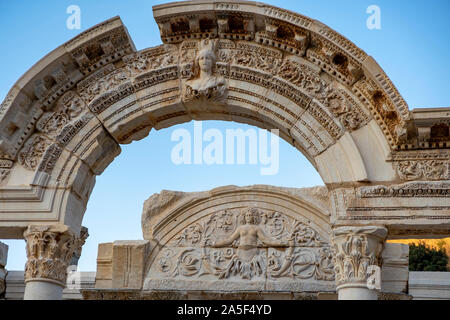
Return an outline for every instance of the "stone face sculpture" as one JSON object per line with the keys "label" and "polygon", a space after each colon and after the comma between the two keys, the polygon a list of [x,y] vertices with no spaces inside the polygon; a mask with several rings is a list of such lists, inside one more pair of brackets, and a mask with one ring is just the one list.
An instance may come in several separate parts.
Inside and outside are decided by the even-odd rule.
{"label": "stone face sculpture", "polygon": [[227,95],[227,90],[225,78],[214,74],[216,62],[216,40],[210,39],[204,39],[199,44],[199,50],[195,58],[192,77],[186,81],[184,91],[184,101],[201,100],[218,103],[225,102]]}

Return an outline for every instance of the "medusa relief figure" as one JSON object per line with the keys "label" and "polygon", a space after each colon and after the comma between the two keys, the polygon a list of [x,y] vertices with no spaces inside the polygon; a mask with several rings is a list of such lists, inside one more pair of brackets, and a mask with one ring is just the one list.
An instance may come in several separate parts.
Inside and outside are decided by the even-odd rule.
{"label": "medusa relief figure", "polygon": [[203,39],[199,45],[199,50],[195,57],[192,77],[186,81],[184,91],[184,101],[201,100],[218,103],[223,103],[227,98],[227,88],[225,79],[221,76],[215,76],[216,56],[216,48],[217,40],[209,39]]}
{"label": "medusa relief figure", "polygon": [[257,208],[245,208],[241,215],[242,223],[231,236],[226,239],[212,243],[212,247],[218,248],[225,247],[232,245],[234,241],[239,240],[239,243],[236,254],[232,258],[228,266],[218,274],[221,277],[226,277],[230,274],[239,274],[244,279],[250,279],[255,276],[264,274],[266,268],[263,256],[260,253],[259,246],[259,242],[268,247],[277,247],[288,246],[288,243],[268,237],[260,227],[258,222],[260,214]]}

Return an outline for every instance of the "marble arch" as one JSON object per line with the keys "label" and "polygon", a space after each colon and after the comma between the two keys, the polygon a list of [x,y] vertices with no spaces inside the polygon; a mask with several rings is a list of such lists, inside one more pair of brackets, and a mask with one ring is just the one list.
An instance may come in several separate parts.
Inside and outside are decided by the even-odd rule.
{"label": "marble arch", "polygon": [[120,145],[144,138],[149,132],[192,120],[227,120],[245,123],[268,129],[277,128],[283,138],[305,155],[318,171],[328,188],[332,206],[330,223],[333,227],[378,226],[387,229],[391,238],[421,236],[436,237],[450,234],[450,209],[449,196],[450,164],[449,109],[428,109],[424,111],[410,111],[406,103],[388,77],[373,59],[347,39],[320,22],[293,12],[260,3],[241,1],[205,1],[178,2],[154,7],[153,12],[161,34],[163,45],[137,51],[119,16],[100,23],[49,53],[20,78],[10,90],[0,108],[0,238],[22,238],[40,233],[53,232],[58,242],[61,234],[79,235],[83,215],[96,178],[120,152]]}

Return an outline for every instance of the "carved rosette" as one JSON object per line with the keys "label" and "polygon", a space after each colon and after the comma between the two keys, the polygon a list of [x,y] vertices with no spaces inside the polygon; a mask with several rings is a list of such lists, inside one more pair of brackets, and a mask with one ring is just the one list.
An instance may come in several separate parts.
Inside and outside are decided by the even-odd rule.
{"label": "carved rosette", "polygon": [[333,260],[335,275],[335,279],[338,291],[342,286],[366,286],[368,277],[368,267],[372,265],[381,266],[380,259],[387,233],[387,229],[383,227],[339,227],[333,230],[332,244],[333,254]]}
{"label": "carved rosette", "polygon": [[65,286],[67,271],[69,264],[77,247],[78,239],[68,227],[64,225],[41,225],[43,226],[30,225],[24,233],[24,237],[26,241],[27,262],[25,268],[25,282],[39,280],[53,282],[62,286]]}

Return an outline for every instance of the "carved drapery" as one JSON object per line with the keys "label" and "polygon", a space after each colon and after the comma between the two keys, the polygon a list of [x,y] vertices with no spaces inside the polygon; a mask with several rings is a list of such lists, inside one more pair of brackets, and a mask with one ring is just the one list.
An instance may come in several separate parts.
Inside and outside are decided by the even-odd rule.
{"label": "carved drapery", "polygon": [[333,259],[336,284],[338,289],[343,286],[347,285],[366,286],[368,278],[370,275],[368,268],[373,265],[381,267],[381,254],[387,234],[387,229],[383,227],[367,226],[365,227],[340,227],[333,230],[332,244],[333,252]]}
{"label": "carved drapery", "polygon": [[79,238],[75,236],[73,232],[66,226],[62,225],[30,225],[24,233],[24,237],[26,241],[27,262],[25,268],[25,282],[36,280],[53,282],[65,287],[67,272],[67,268],[79,243]]}

